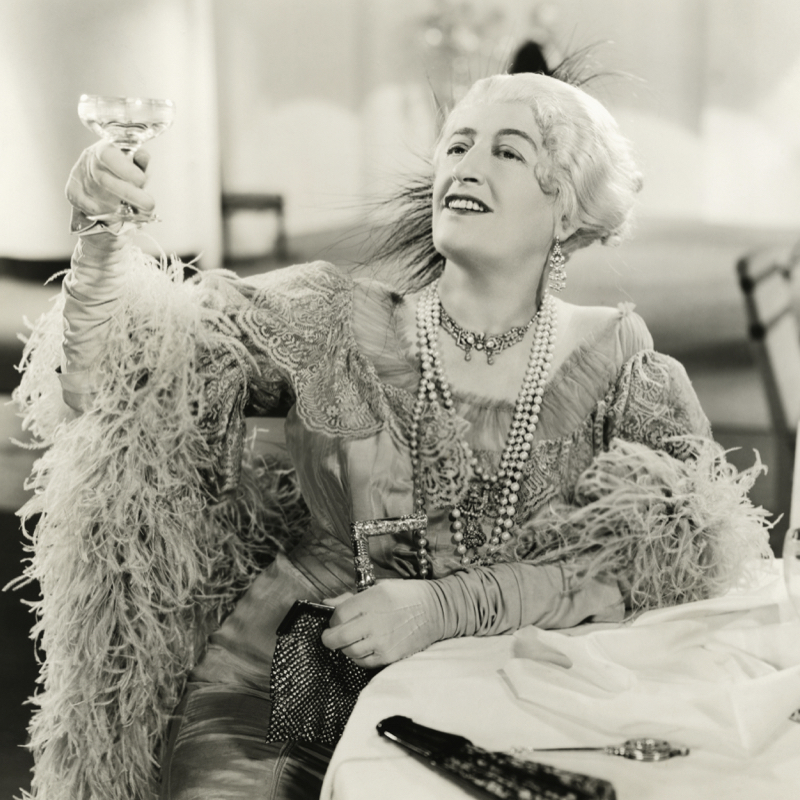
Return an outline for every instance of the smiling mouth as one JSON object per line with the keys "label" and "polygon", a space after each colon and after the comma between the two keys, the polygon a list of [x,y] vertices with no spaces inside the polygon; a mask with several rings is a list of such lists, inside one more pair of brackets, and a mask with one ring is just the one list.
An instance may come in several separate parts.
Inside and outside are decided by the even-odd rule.
{"label": "smiling mouth", "polygon": [[491,211],[487,206],[480,201],[472,198],[456,195],[446,196],[443,204],[446,209],[458,212],[483,213],[487,213]]}

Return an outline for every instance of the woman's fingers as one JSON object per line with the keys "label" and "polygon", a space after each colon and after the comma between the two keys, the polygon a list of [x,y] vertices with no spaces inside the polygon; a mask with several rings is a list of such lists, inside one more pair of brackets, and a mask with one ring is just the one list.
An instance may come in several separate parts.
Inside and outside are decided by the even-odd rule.
{"label": "woman's fingers", "polygon": [[[343,651],[354,663],[366,669],[372,669],[386,665],[390,662],[380,654],[372,651],[367,646],[355,647]],[[352,652],[347,651],[352,649]]]}
{"label": "woman's fingers", "polygon": [[325,600],[324,604],[334,606],[336,610],[331,618],[330,626],[322,632],[322,643],[331,650],[339,650],[360,666],[367,668],[374,668],[388,663],[376,649],[377,645],[371,623],[364,611],[364,596],[347,593],[334,598]]}
{"label": "woman's fingers", "polygon": [[140,149],[134,154],[133,161],[139,168],[143,173],[146,172],[150,159],[150,155],[145,149]]}
{"label": "woman's fingers", "polygon": [[[146,177],[144,171],[117,148],[107,142],[102,142],[84,151],[70,174],[66,189],[66,195],[72,205],[88,215],[102,214],[116,211],[121,201],[125,202],[138,210],[148,213],[154,209],[155,203],[151,195],[143,190]],[[143,159],[146,166],[147,157]]]}
{"label": "woman's fingers", "polygon": [[346,592],[333,598],[327,598],[320,602],[324,603],[323,604],[331,606],[338,609],[342,605],[355,596],[352,592]]}
{"label": "woman's fingers", "polygon": [[120,150],[109,143],[100,143],[100,147],[87,159],[87,171],[91,187],[96,190],[99,196],[106,198],[113,196],[117,198],[117,202],[123,201],[142,211],[151,212],[155,205],[153,198],[142,188],[147,180],[143,170]]}
{"label": "woman's fingers", "polygon": [[322,632],[322,643],[331,650],[342,650],[364,640],[370,634],[370,629],[364,616],[360,615],[338,624],[333,624]]}
{"label": "woman's fingers", "polygon": [[364,618],[360,617],[348,623],[324,631],[322,635],[322,642],[331,649],[340,651],[357,664],[366,668],[374,668],[389,663],[382,653],[379,645],[364,624]]}
{"label": "woman's fingers", "polygon": [[[110,142],[100,141],[89,150],[93,152],[96,163],[115,176],[140,188],[144,186],[146,179],[144,171],[138,164],[121,150]],[[140,155],[140,151],[135,155]]]}
{"label": "woman's fingers", "polygon": [[335,607],[328,629],[322,633],[323,644],[332,650],[339,650],[362,666],[373,667],[388,664],[422,649],[441,638],[439,621],[441,614],[437,610],[430,587],[422,581],[389,580],[357,595],[342,595],[324,602]]}

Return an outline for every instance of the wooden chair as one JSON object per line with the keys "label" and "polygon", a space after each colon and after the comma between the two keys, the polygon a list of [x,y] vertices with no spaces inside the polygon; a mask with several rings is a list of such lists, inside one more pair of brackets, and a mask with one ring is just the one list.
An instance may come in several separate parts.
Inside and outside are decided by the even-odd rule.
{"label": "wooden chair", "polygon": [[280,261],[288,260],[287,236],[285,227],[284,206],[283,196],[279,194],[263,193],[229,193],[222,195],[222,207],[223,223],[225,227],[227,240],[227,224],[232,215],[241,211],[264,213],[275,216],[277,229],[274,241],[269,243],[263,256],[240,259],[226,258],[228,264],[234,264],[238,261],[247,262],[265,257],[272,257]]}
{"label": "wooden chair", "polygon": [[764,386],[776,441],[776,496],[775,511],[788,514],[791,502],[795,436],[800,418],[800,327],[794,301],[793,272],[800,263],[800,243],[790,247],[761,250],[746,255],[737,262],[739,280],[744,296],[749,328],[749,337]]}

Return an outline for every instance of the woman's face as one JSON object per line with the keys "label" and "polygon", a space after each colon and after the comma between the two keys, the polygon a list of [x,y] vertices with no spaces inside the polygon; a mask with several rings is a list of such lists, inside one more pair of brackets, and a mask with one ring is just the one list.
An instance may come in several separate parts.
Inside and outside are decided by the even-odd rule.
{"label": "woman's face", "polygon": [[438,251],[448,259],[461,265],[487,268],[512,267],[542,267],[555,235],[565,234],[557,226],[557,215],[554,198],[543,193],[535,174],[535,168],[540,158],[545,157],[540,133],[532,111],[521,103],[483,103],[457,108],[449,119],[434,157],[433,214],[433,240]]}

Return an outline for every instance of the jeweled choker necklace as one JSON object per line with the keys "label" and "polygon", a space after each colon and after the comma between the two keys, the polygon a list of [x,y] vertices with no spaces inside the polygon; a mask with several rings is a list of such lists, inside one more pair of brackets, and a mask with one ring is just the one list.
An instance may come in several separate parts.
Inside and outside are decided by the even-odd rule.
{"label": "jeweled choker necklace", "polygon": [[514,326],[504,333],[498,334],[491,334],[470,331],[463,328],[447,313],[439,300],[439,310],[441,327],[454,339],[456,346],[465,351],[465,360],[471,360],[472,350],[485,351],[488,365],[494,364],[494,355],[516,344],[521,341],[536,319],[536,314],[523,326]]}
{"label": "jeweled choker necklace", "polygon": [[[545,293],[540,309],[533,319],[536,326],[529,360],[522,386],[516,402],[510,431],[496,472],[489,474],[480,467],[466,442],[461,442],[468,455],[474,474],[465,501],[451,511],[451,532],[462,564],[466,565],[485,560],[488,564],[501,546],[512,538],[524,466],[529,458],[541,408],[542,397],[552,362],[556,331],[556,308],[554,299]],[[413,411],[409,442],[413,472],[414,514],[425,515],[425,505],[419,448],[420,438],[420,423],[426,402],[441,403],[449,414],[456,415],[452,393],[446,379],[438,351],[438,329],[441,323],[441,309],[437,284],[432,284],[423,291],[418,301],[416,316],[422,375]],[[425,530],[417,534],[417,554],[420,576],[426,577],[430,569]],[[483,516],[494,517],[487,550],[482,555],[479,550],[487,541],[481,522]]]}

